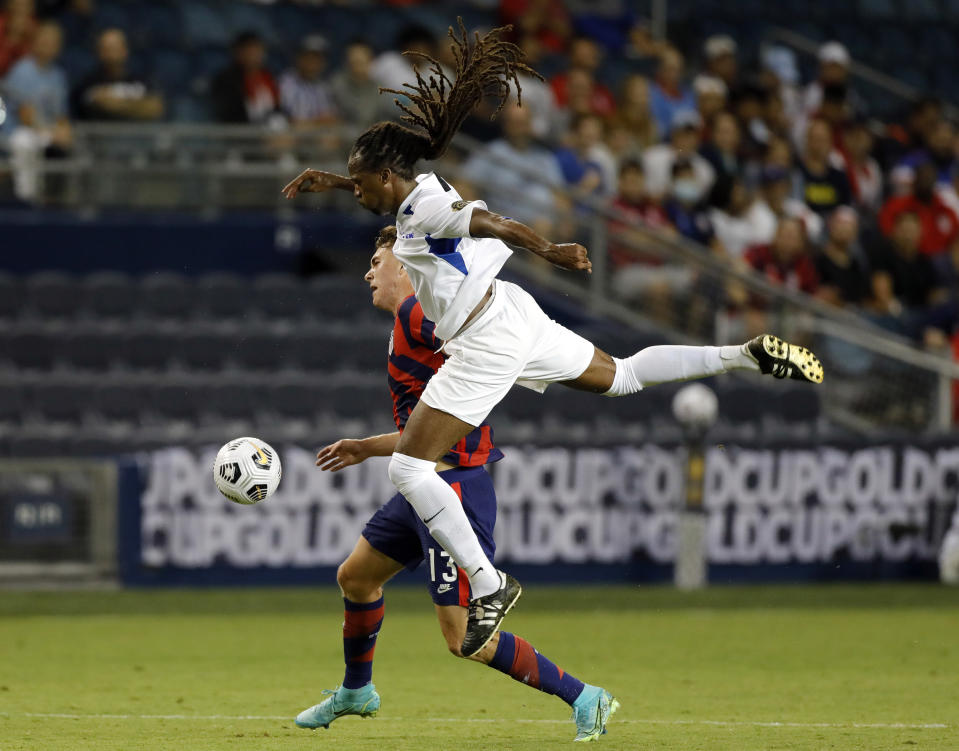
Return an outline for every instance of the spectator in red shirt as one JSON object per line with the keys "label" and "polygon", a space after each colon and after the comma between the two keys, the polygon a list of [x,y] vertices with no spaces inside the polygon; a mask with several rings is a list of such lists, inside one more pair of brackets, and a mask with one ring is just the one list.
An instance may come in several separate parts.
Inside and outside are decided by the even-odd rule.
{"label": "spectator in red shirt", "polygon": [[677,297],[687,291],[693,278],[689,268],[677,263],[664,263],[662,245],[648,230],[656,230],[659,235],[675,236],[677,233],[661,203],[646,192],[642,162],[637,159],[628,159],[622,163],[619,172],[617,196],[611,205],[621,218],[609,223],[609,254],[614,268],[613,289],[620,298],[637,301],[652,316],[667,319]]}
{"label": "spectator in red shirt", "polygon": [[565,72],[554,76],[550,82],[556,105],[564,110],[569,106],[570,94],[570,73],[575,70],[583,71],[588,74],[590,81],[589,103],[592,112],[603,117],[608,117],[614,113],[616,105],[614,96],[606,86],[596,80],[596,73],[602,61],[602,51],[595,41],[587,37],[577,37],[571,41],[569,53],[569,69]]}
{"label": "spectator in red shirt", "polygon": [[33,0],[6,0],[4,11],[0,16],[0,77],[6,74],[11,65],[29,52],[33,36],[36,28],[35,9]]}
{"label": "spectator in red shirt", "polygon": [[279,89],[273,76],[265,67],[266,47],[256,32],[243,32],[236,37],[232,45],[233,63],[214,78],[211,88],[215,120],[225,123],[264,123],[279,114]]}
{"label": "spectator in red shirt", "polygon": [[959,237],[959,216],[934,192],[938,174],[935,165],[929,161],[920,165],[916,170],[912,194],[892,197],[883,206],[879,215],[879,223],[882,233],[887,237],[891,236],[898,217],[905,212],[915,213],[919,218],[921,229],[919,248],[923,254],[931,256],[937,255],[953,245]]}
{"label": "spectator in red shirt", "polygon": [[[618,181],[618,192],[611,205],[624,220],[614,220],[609,223],[610,249],[610,261],[617,267],[629,265],[640,259],[640,255],[617,238],[628,235],[631,227],[637,226],[660,230],[675,234],[675,230],[661,203],[646,192],[643,163],[638,159],[626,159],[620,165]],[[637,233],[631,238],[636,244],[644,240],[648,243],[648,235]],[[658,264],[660,260],[654,256],[648,260]]]}
{"label": "spectator in red shirt", "polygon": [[805,229],[801,220],[791,217],[782,217],[779,222],[774,238],[769,245],[753,247],[746,251],[745,260],[755,270],[763,274],[768,281],[813,295],[818,289],[818,277],[815,265],[809,253]]}
{"label": "spectator in red shirt", "polygon": [[499,12],[502,25],[512,24],[518,36],[534,34],[546,48],[555,53],[562,53],[572,32],[572,23],[564,2],[560,0],[500,0]]}

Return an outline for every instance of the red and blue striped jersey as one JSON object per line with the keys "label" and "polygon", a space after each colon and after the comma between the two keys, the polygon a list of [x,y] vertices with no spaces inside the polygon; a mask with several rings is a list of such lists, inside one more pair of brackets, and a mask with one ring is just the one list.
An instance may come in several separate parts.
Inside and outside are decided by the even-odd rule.
{"label": "red and blue striped jersey", "polygon": [[[396,316],[389,353],[388,380],[394,406],[394,420],[399,431],[403,430],[411,412],[418,402],[428,381],[436,373],[447,357],[440,350],[443,342],[434,335],[434,323],[425,317],[421,306],[416,297],[412,295],[403,301]],[[462,439],[442,458],[443,462],[454,466],[469,467],[480,466],[503,458],[503,453],[493,444],[493,429],[486,421]]]}

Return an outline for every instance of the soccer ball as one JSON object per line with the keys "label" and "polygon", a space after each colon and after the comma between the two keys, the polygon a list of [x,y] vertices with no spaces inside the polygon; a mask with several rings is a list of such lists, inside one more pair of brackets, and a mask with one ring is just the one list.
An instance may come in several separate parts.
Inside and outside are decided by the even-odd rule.
{"label": "soccer ball", "polygon": [[954,585],[959,585],[959,530],[953,529],[944,538],[939,554],[939,558],[940,578],[943,583]]}
{"label": "soccer ball", "polygon": [[226,498],[238,504],[251,505],[265,500],[274,493],[280,482],[282,471],[280,458],[271,446],[262,440],[251,437],[241,437],[227,443],[219,451],[214,462],[213,475],[215,485]]}
{"label": "soccer ball", "polygon": [[687,428],[691,428],[704,430],[712,425],[716,421],[718,414],[718,400],[714,391],[702,384],[694,383],[681,388],[675,395],[672,404],[673,413],[676,419]]}

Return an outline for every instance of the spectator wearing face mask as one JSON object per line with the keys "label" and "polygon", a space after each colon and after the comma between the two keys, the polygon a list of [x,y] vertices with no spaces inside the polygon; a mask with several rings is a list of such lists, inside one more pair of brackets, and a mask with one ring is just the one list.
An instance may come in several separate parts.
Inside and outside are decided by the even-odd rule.
{"label": "spectator wearing face mask", "polygon": [[672,180],[668,196],[664,203],[665,212],[678,233],[694,242],[716,248],[714,229],[709,216],[709,209],[704,199],[705,193],[698,178],[691,159],[680,157],[673,163],[671,173]]}
{"label": "spectator wearing face mask", "polygon": [[959,217],[935,191],[937,172],[934,164],[927,162],[922,164],[916,169],[912,193],[905,195],[892,197],[883,206],[879,215],[879,225],[883,235],[891,237],[899,216],[904,213],[915,214],[921,230],[918,245],[920,251],[926,256],[934,256],[944,251],[956,242],[959,237]]}
{"label": "spectator wearing face mask", "polygon": [[708,161],[698,153],[700,142],[699,132],[702,126],[701,118],[695,110],[684,110],[676,113],[671,125],[669,142],[652,146],[643,153],[643,163],[647,184],[647,190],[653,195],[662,196],[667,193],[673,180],[672,171],[674,163],[679,159],[685,159],[692,167],[700,195],[705,196],[715,182],[715,171]]}

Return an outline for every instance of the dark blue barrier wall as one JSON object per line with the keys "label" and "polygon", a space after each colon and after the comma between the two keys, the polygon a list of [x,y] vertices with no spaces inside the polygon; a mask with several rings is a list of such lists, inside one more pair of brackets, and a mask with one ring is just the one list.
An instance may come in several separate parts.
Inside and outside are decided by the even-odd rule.
{"label": "dark blue barrier wall", "polygon": [[252,212],[224,214],[212,220],[176,213],[105,213],[88,220],[71,212],[0,210],[0,269],[17,273],[54,269],[82,273],[106,269],[138,273],[167,269],[191,274],[226,269],[242,274],[298,269],[310,256],[319,264],[341,252],[357,251],[367,258],[377,230],[387,222],[373,217],[324,213],[297,214],[289,219],[280,219],[273,213]]}

